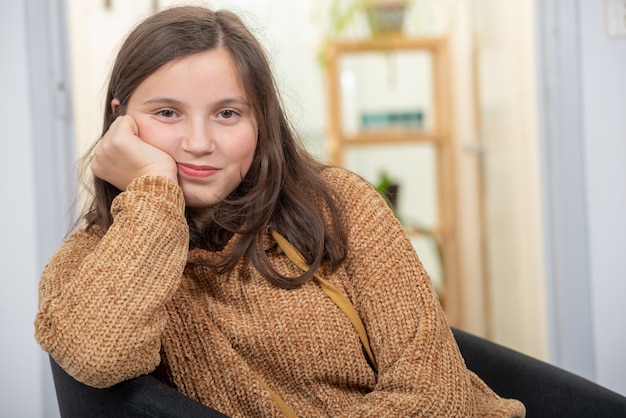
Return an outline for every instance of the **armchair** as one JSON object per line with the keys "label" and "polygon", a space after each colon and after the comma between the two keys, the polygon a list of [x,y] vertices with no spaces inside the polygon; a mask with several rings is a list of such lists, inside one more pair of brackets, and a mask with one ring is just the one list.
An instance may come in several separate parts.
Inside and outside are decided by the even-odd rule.
{"label": "armchair", "polygon": [[[626,417],[626,398],[601,386],[554,366],[458,329],[452,329],[467,366],[485,381],[495,392],[504,397],[519,399],[526,405],[528,417],[604,417]],[[63,418],[89,417],[94,418],[120,417],[211,418],[227,418],[226,416],[185,396],[149,375],[138,377],[106,389],[96,389],[77,381],[68,374],[51,358],[51,364],[60,412]]]}

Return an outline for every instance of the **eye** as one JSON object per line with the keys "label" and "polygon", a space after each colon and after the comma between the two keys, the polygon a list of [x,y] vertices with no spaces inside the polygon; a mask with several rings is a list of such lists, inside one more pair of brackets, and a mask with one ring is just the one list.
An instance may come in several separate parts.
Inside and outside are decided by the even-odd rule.
{"label": "eye", "polygon": [[176,116],[177,116],[176,112],[171,109],[162,109],[157,112],[157,115],[161,116],[165,118],[172,118]]}
{"label": "eye", "polygon": [[237,112],[231,109],[224,109],[226,110],[222,110],[219,114],[219,116],[225,119],[229,119],[234,117],[237,116]]}

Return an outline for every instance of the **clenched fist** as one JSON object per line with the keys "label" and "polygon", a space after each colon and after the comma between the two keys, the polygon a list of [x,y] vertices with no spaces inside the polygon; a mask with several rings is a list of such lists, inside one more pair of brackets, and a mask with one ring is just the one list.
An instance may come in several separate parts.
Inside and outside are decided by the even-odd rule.
{"label": "clenched fist", "polygon": [[177,182],[177,167],[175,161],[166,153],[142,140],[138,135],[138,128],[132,116],[125,115],[119,117],[114,121],[97,146],[94,152],[94,157],[91,164],[91,169],[94,175],[110,183],[121,190],[125,190],[130,183],[137,177],[148,175],[166,176]]}

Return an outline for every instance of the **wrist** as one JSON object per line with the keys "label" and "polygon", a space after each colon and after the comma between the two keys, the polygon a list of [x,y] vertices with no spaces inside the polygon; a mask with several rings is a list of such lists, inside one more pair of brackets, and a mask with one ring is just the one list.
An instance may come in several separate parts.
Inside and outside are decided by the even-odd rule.
{"label": "wrist", "polygon": [[181,210],[184,211],[185,206],[185,202],[182,190],[177,181],[163,175],[144,175],[134,179],[128,186],[126,190],[132,192],[146,192],[152,195],[156,195],[168,201],[170,201]]}

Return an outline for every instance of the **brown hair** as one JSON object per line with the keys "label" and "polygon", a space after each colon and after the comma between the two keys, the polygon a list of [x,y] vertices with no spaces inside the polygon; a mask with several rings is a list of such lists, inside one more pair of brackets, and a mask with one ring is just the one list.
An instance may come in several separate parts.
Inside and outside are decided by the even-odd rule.
{"label": "brown hair", "polygon": [[[120,49],[111,74],[105,104],[102,137],[118,115],[123,114],[131,95],[142,82],[159,68],[177,58],[221,47],[228,50],[236,64],[247,98],[251,103],[258,123],[259,137],[252,166],[238,187],[223,201],[214,206],[212,222],[200,228],[187,216],[190,229],[190,246],[214,250],[222,247],[231,235],[240,234],[237,244],[212,265],[220,272],[231,271],[242,257],[248,256],[255,267],[271,282],[283,288],[293,288],[310,279],[314,270],[323,262],[335,269],[345,258],[346,232],[341,219],[339,201],[320,174],[323,167],[304,150],[285,116],[268,60],[259,42],[235,14],[224,10],[214,11],[200,7],[186,6],[167,9],[144,20],[130,34]],[[311,267],[310,271],[298,277],[283,277],[271,266],[263,248],[263,235],[269,226],[278,230],[301,252]],[[88,229],[97,226],[107,231],[112,222],[110,208],[113,200],[121,191],[109,183],[94,176],[93,183],[94,197],[84,218]],[[110,104],[114,98],[121,102],[114,114]],[[331,226],[325,227],[324,212],[330,214]],[[93,147],[84,161],[88,162],[93,152]]]}

